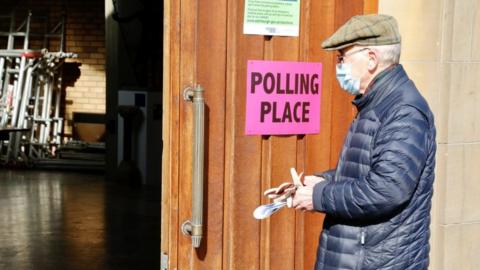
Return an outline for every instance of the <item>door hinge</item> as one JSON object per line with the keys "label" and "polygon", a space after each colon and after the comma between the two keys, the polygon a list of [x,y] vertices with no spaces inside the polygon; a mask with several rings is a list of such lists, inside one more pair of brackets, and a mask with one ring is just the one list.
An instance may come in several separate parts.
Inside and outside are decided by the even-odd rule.
{"label": "door hinge", "polygon": [[168,255],[166,253],[162,253],[161,255],[160,266],[160,270],[168,270]]}

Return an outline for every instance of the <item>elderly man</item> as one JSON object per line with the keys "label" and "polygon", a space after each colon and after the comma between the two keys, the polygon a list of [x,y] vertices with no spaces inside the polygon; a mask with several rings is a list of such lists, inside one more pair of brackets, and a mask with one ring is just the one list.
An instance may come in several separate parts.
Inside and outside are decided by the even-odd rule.
{"label": "elderly man", "polygon": [[336,77],[342,89],[355,96],[353,103],[359,111],[348,131],[336,168],[317,175],[305,177],[305,186],[298,188],[293,198],[293,205],[296,209],[326,213],[317,253],[316,270],[353,269],[423,270],[429,267],[429,225],[436,150],[434,119],[428,105],[399,63],[401,41],[396,21],[393,17],[384,15],[353,16],[321,45],[323,49],[337,51]]}

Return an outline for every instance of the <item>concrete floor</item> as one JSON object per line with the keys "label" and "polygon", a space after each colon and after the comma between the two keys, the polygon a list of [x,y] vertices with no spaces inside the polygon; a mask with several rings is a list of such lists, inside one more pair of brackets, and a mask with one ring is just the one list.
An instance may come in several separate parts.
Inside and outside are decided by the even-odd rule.
{"label": "concrete floor", "polygon": [[0,270],[45,269],[159,269],[160,239],[160,211],[159,188],[152,189],[134,190],[126,186],[103,181],[103,175],[73,172],[31,171],[9,171],[2,169],[0,173]]}

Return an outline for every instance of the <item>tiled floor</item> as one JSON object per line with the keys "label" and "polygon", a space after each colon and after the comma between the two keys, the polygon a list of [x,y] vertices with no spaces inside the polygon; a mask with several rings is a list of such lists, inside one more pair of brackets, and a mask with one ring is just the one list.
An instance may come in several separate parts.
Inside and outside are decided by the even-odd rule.
{"label": "tiled floor", "polygon": [[138,190],[134,190],[126,186],[103,181],[102,175],[73,172],[31,171],[9,171],[1,169],[0,174],[0,270],[45,269],[159,269],[160,239],[160,211],[159,188]]}

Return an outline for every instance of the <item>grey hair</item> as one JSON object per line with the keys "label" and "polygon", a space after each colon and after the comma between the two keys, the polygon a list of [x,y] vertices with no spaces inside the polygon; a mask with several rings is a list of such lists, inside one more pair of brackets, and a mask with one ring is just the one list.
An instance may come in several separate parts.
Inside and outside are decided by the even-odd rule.
{"label": "grey hair", "polygon": [[379,58],[380,63],[385,65],[398,64],[400,59],[401,51],[401,45],[399,42],[398,44],[386,45],[374,46],[370,46],[370,48],[376,52]]}

